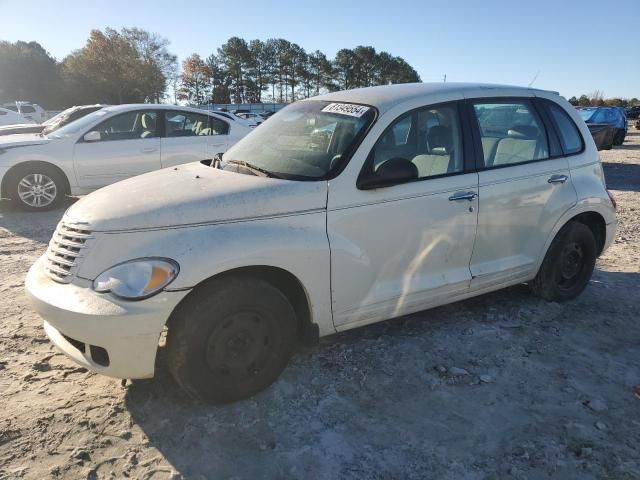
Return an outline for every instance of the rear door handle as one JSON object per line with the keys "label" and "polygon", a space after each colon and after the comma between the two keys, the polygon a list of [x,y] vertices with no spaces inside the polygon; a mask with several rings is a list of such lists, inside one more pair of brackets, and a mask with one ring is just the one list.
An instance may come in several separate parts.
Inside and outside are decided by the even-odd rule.
{"label": "rear door handle", "polygon": [[568,176],[566,175],[553,175],[548,179],[548,183],[552,184],[557,183],[564,183],[568,180]]}
{"label": "rear door handle", "polygon": [[157,148],[156,148],[150,147],[152,148],[144,148],[140,151],[143,153],[152,153],[157,151]]}
{"label": "rear door handle", "polygon": [[475,192],[470,191],[468,192],[462,192],[456,193],[449,197],[449,201],[469,200],[470,201],[474,199],[477,195]]}

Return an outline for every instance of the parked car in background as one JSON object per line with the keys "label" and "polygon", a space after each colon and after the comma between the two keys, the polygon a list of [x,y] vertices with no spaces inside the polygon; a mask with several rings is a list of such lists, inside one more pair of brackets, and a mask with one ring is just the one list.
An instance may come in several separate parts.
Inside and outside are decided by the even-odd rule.
{"label": "parked car in background", "polygon": [[17,101],[19,102],[5,104],[4,106],[9,109],[24,116],[27,120],[32,120],[37,123],[41,123],[47,120],[47,113],[42,107],[37,104],[33,104],[29,102]]}
{"label": "parked car in background", "polygon": [[[212,402],[229,402],[252,395],[269,386],[286,366],[298,338],[307,340],[528,282],[534,293],[551,302],[573,299],[587,287],[597,257],[612,243],[616,228],[615,205],[606,188],[598,153],[579,114],[557,93],[527,88],[449,83],[379,86],[331,93],[289,105],[227,151],[217,169],[198,163],[151,173],[111,185],[77,201],[64,215],[45,254],[32,266],[26,279],[26,289],[51,341],[75,362],[94,371],[120,378],[153,377],[159,338],[166,326],[166,364],[179,384],[192,396]],[[330,141],[317,143],[311,138],[328,136]]]}
{"label": "parked car in background", "polygon": [[640,105],[635,105],[637,106],[630,106],[625,108],[626,115],[628,119],[639,119],[640,117]]}
{"label": "parked car in background", "polygon": [[579,109],[579,112],[585,122],[589,125],[611,125],[615,130],[613,141],[612,140],[613,145],[620,145],[623,143],[627,133],[627,119],[619,107],[584,107]]}
{"label": "parked car in background", "polygon": [[255,124],[256,126],[261,124],[264,120],[264,119],[260,114],[248,112],[248,113],[241,112],[243,113],[237,113],[236,115]]}
{"label": "parked car in background", "polygon": [[232,122],[214,113],[191,108],[162,105],[141,104],[112,106],[100,109],[45,135],[27,134],[0,137],[0,197],[11,199],[16,205],[28,210],[40,210],[54,207],[65,194],[83,194],[126,178],[162,168],[211,158],[224,151],[249,132],[249,128],[237,122]]}
{"label": "parked car in background", "polygon": [[46,134],[51,132],[88,114],[103,108],[106,105],[88,105],[84,106],[74,106],[59,113],[41,124],[28,123],[9,125],[0,127],[0,136],[16,134],[31,133],[42,133]]}
{"label": "parked car in background", "polygon": [[250,128],[254,128],[257,126],[257,122],[241,117],[234,113],[222,110],[215,110],[214,112],[225,117],[226,118],[235,122],[241,123],[243,125]]}
{"label": "parked car in background", "polygon": [[32,124],[36,123],[34,121],[26,118],[20,114],[10,109],[0,107],[0,126],[8,125],[25,124],[25,123]]}

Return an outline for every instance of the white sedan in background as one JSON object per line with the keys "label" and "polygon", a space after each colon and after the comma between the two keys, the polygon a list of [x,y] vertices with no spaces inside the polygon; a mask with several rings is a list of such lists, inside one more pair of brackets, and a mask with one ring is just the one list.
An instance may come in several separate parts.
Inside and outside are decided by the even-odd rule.
{"label": "white sedan in background", "polygon": [[52,208],[67,194],[80,195],[132,176],[163,168],[212,158],[223,152],[252,130],[248,126],[213,113],[192,108],[164,105],[138,104],[107,107],[88,115],[46,135],[35,134],[11,135],[0,139],[0,197],[10,199],[18,206],[27,210],[41,210]]}
{"label": "white sedan in background", "polygon": [[4,125],[25,124],[30,123],[35,125],[35,121],[31,119],[28,119],[19,113],[6,108],[0,107],[0,126]]}

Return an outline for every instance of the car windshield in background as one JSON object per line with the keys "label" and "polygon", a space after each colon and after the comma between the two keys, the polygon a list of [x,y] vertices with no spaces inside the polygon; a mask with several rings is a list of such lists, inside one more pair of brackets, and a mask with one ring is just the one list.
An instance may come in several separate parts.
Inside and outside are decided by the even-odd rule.
{"label": "car windshield in background", "polygon": [[287,106],[230,149],[224,154],[222,168],[226,170],[236,170],[239,163],[251,170],[266,172],[275,177],[298,180],[315,180],[323,178],[333,169],[346,160],[375,117],[375,109],[369,106],[321,101],[305,101]]}
{"label": "car windshield in background", "polygon": [[51,138],[65,138],[76,134],[83,130],[88,128],[100,118],[108,114],[109,110],[98,110],[68,124],[47,135]]}

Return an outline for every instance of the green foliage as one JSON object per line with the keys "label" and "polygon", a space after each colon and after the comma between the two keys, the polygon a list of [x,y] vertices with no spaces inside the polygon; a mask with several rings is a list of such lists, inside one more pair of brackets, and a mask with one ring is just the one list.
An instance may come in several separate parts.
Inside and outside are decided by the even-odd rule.
{"label": "green foliage", "polygon": [[[183,78],[180,97],[199,104],[203,99],[203,91],[207,101],[215,103],[226,103],[261,102],[263,98],[280,102],[290,102],[329,91],[396,83],[419,82],[420,78],[416,71],[402,58],[393,56],[386,52],[378,52],[371,46],[358,46],[353,49],[340,49],[332,62],[319,49],[309,54],[300,46],[283,39],[253,40],[249,42],[237,37],[232,37],[207,59],[206,66],[200,65],[195,66],[186,60],[183,64]],[[203,89],[201,83],[193,84],[194,69],[204,76],[208,76],[207,86]]]}
{"label": "green foliage", "polygon": [[62,104],[60,84],[61,73],[59,65],[41,45],[36,42],[25,42],[19,41],[15,43],[0,41],[0,103],[10,102],[18,100],[28,100],[41,104],[56,107]]}
{"label": "green foliage", "polygon": [[176,76],[177,65],[175,56],[168,52],[168,40],[138,28],[115,30],[108,28],[103,31],[93,30],[85,45],[65,58],[61,63],[52,57],[36,42],[0,42],[0,101],[28,100],[36,102],[50,109],[61,108],[75,104],[145,102],[159,102],[163,97],[169,81]]}

